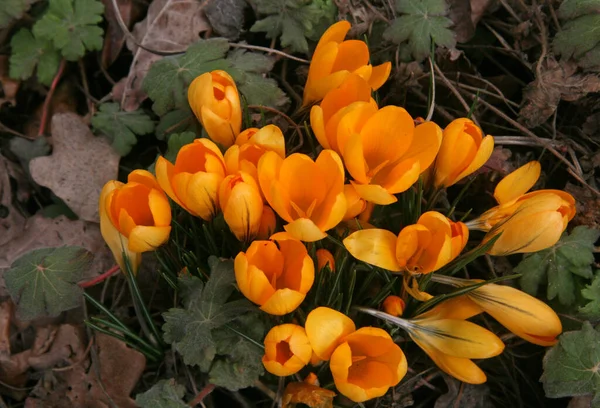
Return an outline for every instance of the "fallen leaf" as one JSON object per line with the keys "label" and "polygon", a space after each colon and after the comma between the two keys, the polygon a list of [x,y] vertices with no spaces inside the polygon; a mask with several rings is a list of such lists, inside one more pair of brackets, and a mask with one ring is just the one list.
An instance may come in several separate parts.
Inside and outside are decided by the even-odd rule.
{"label": "fallen leaf", "polygon": [[13,304],[10,300],[6,300],[0,304],[0,361],[5,361],[10,358],[11,353],[10,342],[10,331],[11,319],[13,311]]}
{"label": "fallen leaf", "polygon": [[[103,67],[107,68],[117,59],[125,43],[126,38],[118,22],[116,14],[114,9],[112,0],[102,0],[105,12],[104,16],[108,23],[103,46],[101,58],[101,63]],[[132,14],[132,0],[117,0],[118,10],[126,26],[129,28]]]}
{"label": "fallen leaf", "polygon": [[580,225],[586,225],[594,229],[600,229],[600,199],[588,189],[585,187],[581,187],[568,182],[564,190],[569,193],[575,198],[576,204],[576,215],[570,223],[575,226]]}
{"label": "fallen leaf", "polygon": [[13,205],[13,201],[14,199],[9,174],[9,161],[0,155],[0,249],[5,244],[20,235],[25,224],[25,218]]}
{"label": "fallen leaf", "polygon": [[490,390],[488,386],[484,385],[475,385],[463,383],[447,375],[442,375],[448,387],[448,392],[437,399],[433,408],[452,408],[456,407],[467,408],[486,408],[493,405],[490,396]]}
{"label": "fallen leaf", "polygon": [[99,196],[102,188],[107,181],[117,178],[119,156],[111,147],[109,143],[105,138],[95,137],[89,129],[75,113],[55,114],[52,119],[52,130],[54,146],[52,155],[33,159],[30,163],[30,169],[33,180],[37,183],[50,189],[59,197],[83,220],[98,222],[99,218],[97,209]]}
{"label": "fallen leaf", "polygon": [[456,35],[456,41],[460,43],[468,42],[473,36],[475,32],[475,25],[471,18],[472,11],[471,8],[471,2],[468,0],[449,0],[447,3],[449,7],[448,17],[454,22],[453,29]]}
{"label": "fallen leaf", "polygon": [[215,32],[222,36],[232,40],[237,40],[243,30],[244,18],[244,11],[247,6],[246,0],[221,0],[219,1],[209,1],[205,8],[205,13],[207,18]]}
{"label": "fallen leaf", "polygon": [[535,127],[543,123],[554,114],[560,101],[575,101],[591,93],[600,91],[600,77],[595,74],[576,73],[577,65],[571,62],[565,63],[559,63],[550,58],[541,70],[541,74],[523,90],[523,106],[520,112],[520,119],[529,127]]}
{"label": "fallen leaf", "polygon": [[[204,13],[203,9],[206,3],[195,0],[154,0],[148,9],[146,18],[135,25],[132,34],[138,43],[147,47],[164,52],[184,52],[188,46],[198,40],[200,33],[207,31],[210,27]],[[119,98],[122,110],[131,111],[138,109],[142,101],[146,99],[147,95],[142,89],[142,82],[152,64],[164,57],[145,50],[128,40],[126,45],[133,53],[133,59],[129,71],[129,75],[118,82],[113,90],[113,95]]]}

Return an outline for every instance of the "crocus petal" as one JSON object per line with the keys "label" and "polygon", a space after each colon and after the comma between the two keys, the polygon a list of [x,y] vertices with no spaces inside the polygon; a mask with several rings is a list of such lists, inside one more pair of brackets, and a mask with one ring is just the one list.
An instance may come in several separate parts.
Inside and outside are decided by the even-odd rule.
{"label": "crocus petal", "polygon": [[325,44],[332,42],[338,44],[342,42],[350,29],[351,25],[348,21],[342,20],[330,26],[322,35],[319,41],[315,50],[315,53],[319,52]]}
{"label": "crocus petal", "polygon": [[391,271],[397,272],[403,270],[396,259],[396,235],[389,231],[381,229],[368,229],[354,232],[343,241],[344,245],[351,255],[362,261]]}
{"label": "crocus petal", "polygon": [[417,317],[419,319],[449,319],[466,320],[483,312],[483,309],[476,303],[464,294],[463,296],[458,296],[445,301]]}
{"label": "crocus petal", "polygon": [[351,183],[360,197],[367,201],[374,203],[374,204],[385,205],[391,204],[397,201],[397,198],[382,186],[374,184],[373,185],[367,184],[361,184],[351,181]]}
{"label": "crocus petal", "polygon": [[368,82],[371,87],[374,91],[378,90],[387,80],[391,72],[392,67],[391,62],[385,62],[385,63],[373,67],[371,75]]}
{"label": "crocus petal", "polygon": [[157,177],[157,181],[163,191],[174,201],[182,208],[186,208],[179,198],[175,193],[171,184],[171,181],[174,175],[174,167],[172,163],[171,163],[163,157],[159,156],[156,161],[155,170]]}
{"label": "crocus petal", "polygon": [[494,192],[494,196],[499,204],[503,204],[508,203],[520,197],[533,187],[539,178],[541,171],[541,164],[537,161],[532,161],[520,167],[502,179],[497,185]]}
{"label": "crocus petal", "polygon": [[205,106],[201,108],[202,121],[204,128],[212,140],[227,148],[234,144],[236,136],[231,124],[228,120],[222,118]]}
{"label": "crocus petal", "polygon": [[489,136],[484,137],[478,150],[473,160],[467,168],[462,172],[458,176],[455,181],[458,181],[471,174],[483,166],[487,162],[491,155],[493,151],[494,147],[494,141],[493,137],[488,135]]}
{"label": "crocus petal", "polygon": [[218,191],[219,185],[222,180],[221,176],[217,174],[200,172],[193,175],[190,179],[186,189],[187,197],[186,203],[188,208],[193,212],[205,220],[211,220],[218,209]]}
{"label": "crocus petal", "polygon": [[133,182],[145,185],[150,188],[160,190],[160,187],[154,176],[148,170],[137,169],[128,174],[128,182]]}
{"label": "crocus petal", "polygon": [[[385,176],[381,183],[386,190],[392,194],[399,194],[409,189],[414,183],[418,181],[419,175],[421,172],[420,162],[415,158],[405,160],[403,159],[395,165],[390,167],[389,172]],[[374,183],[380,180],[378,176],[371,182]]]}
{"label": "crocus petal", "polygon": [[299,218],[295,220],[284,226],[284,229],[294,237],[299,240],[306,242],[314,242],[324,238],[328,235],[320,229],[312,220],[305,218]]}
{"label": "crocus petal", "polygon": [[157,226],[169,226],[171,223],[171,208],[167,199],[164,194],[161,190],[154,189],[150,191],[148,198],[148,204],[153,217],[154,223]]}
{"label": "crocus petal", "polygon": [[322,360],[328,360],[335,349],[346,336],[356,330],[355,324],[350,318],[335,310],[325,307],[318,307],[310,312],[306,319],[305,325],[306,333],[313,349],[314,353]]}
{"label": "crocus petal", "polygon": [[442,140],[442,130],[438,125],[433,122],[424,122],[415,127],[414,134],[411,144],[408,150],[403,156],[403,160],[414,158],[419,162],[421,173],[430,167],[439,151]]}
{"label": "crocus petal", "polygon": [[285,289],[279,289],[259,308],[267,313],[274,315],[284,315],[293,311],[302,303],[306,295],[302,293],[287,288]]}
{"label": "crocus petal", "polygon": [[141,252],[154,251],[168,240],[171,229],[171,226],[135,226],[132,230],[129,236],[128,246],[130,251],[135,252]]}

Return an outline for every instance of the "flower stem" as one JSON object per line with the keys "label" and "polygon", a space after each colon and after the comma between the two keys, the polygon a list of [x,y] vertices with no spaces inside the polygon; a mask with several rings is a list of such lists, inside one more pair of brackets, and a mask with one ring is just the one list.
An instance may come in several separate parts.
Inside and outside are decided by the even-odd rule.
{"label": "flower stem", "polygon": [[119,265],[115,265],[102,274],[97,276],[90,280],[82,282],[78,284],[81,288],[87,288],[95,285],[102,282],[111,276],[115,274],[120,271],[120,269]]}

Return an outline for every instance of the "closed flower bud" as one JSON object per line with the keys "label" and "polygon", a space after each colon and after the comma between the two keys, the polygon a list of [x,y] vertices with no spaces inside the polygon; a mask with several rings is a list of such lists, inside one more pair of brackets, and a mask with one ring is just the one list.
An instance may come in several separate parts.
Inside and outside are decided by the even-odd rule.
{"label": "closed flower bud", "polygon": [[277,222],[275,214],[273,210],[267,205],[263,205],[263,207],[257,238],[263,240],[268,239],[275,231],[277,226]]}
{"label": "closed flower bud", "polygon": [[281,377],[295,374],[309,363],[312,353],[312,349],[303,327],[293,324],[283,324],[272,328],[267,334],[264,340],[265,352],[262,361],[265,368],[270,373]]}
{"label": "closed flower bud", "polygon": [[382,306],[384,311],[389,314],[393,316],[400,317],[403,313],[406,306],[404,300],[400,297],[393,295],[389,295],[384,301]]}
{"label": "closed flower bud", "polygon": [[340,86],[348,75],[354,73],[365,79],[373,90],[376,90],[385,83],[391,71],[391,63],[387,62],[374,67],[369,64],[370,55],[367,45],[362,41],[344,39],[351,26],[348,21],[340,21],[327,29],[320,39],[311,60],[308,77],[304,91],[303,105],[305,106],[313,102],[320,100],[331,90]]}
{"label": "closed flower bud", "polygon": [[327,264],[331,272],[335,272],[335,261],[333,256],[331,252],[325,249],[319,249],[316,251],[317,263],[317,271],[321,271]]}
{"label": "closed flower bud", "polygon": [[251,301],[259,305],[261,310],[273,315],[282,315],[292,312],[301,304],[314,282],[314,264],[305,247],[302,243],[283,234],[276,234],[268,241],[254,241],[245,252],[241,252],[236,256],[234,265],[236,280],[240,291]]}
{"label": "closed flower bud", "polygon": [[225,175],[225,166],[222,155],[218,147],[208,139],[195,139],[193,143],[183,146],[178,154],[174,165],[163,157],[158,158],[156,164],[156,173],[158,182],[160,186],[170,198],[191,214],[202,218],[207,221],[212,219],[219,209],[218,196],[219,186]]}
{"label": "closed flower bud", "polygon": [[307,242],[313,242],[324,238],[328,230],[334,228],[342,219],[346,211],[346,201],[344,193],[344,167],[337,153],[331,150],[323,150],[314,162],[308,155],[296,153],[283,159],[276,153],[271,151],[264,154],[258,163],[258,171],[259,183],[266,200],[276,213],[288,223],[283,228],[295,238]]}
{"label": "closed flower bud", "polygon": [[390,388],[397,385],[407,372],[407,361],[403,352],[387,332],[379,328],[371,327],[363,327],[345,337],[342,342],[335,350],[331,356],[330,367],[336,387],[339,392],[355,402],[361,402],[384,395]]}
{"label": "closed flower bud", "polygon": [[494,141],[492,136],[483,136],[481,129],[474,124],[470,119],[465,118],[461,118],[453,121],[444,129],[442,143],[435,163],[434,172],[434,185],[437,187],[447,187],[451,186],[480,168],[486,163],[492,153],[494,145]]}
{"label": "closed flower bud", "polygon": [[395,272],[405,271],[410,273],[423,274],[434,272],[444,266],[457,257],[467,243],[468,237],[468,230],[462,222],[453,222],[438,212],[431,211],[422,214],[417,223],[403,228],[397,236],[389,231],[381,229],[367,229],[354,232],[344,240],[344,245],[354,257],[364,262]]}
{"label": "closed flower bud", "polygon": [[231,146],[240,132],[242,117],[239,94],[233,78],[226,72],[221,70],[216,70],[201,75],[194,79],[188,89],[188,100],[192,110],[212,140],[226,147]]}
{"label": "closed flower bud", "polygon": [[122,254],[125,253],[132,269],[135,273],[141,261],[141,253],[154,250],[168,240],[171,228],[171,209],[167,198],[152,174],[144,170],[135,170],[130,173],[126,184],[116,181],[109,181],[102,190],[99,201],[99,209],[101,233],[112,252],[122,271],[126,271],[125,261]]}
{"label": "closed flower bud", "polygon": [[240,171],[224,178],[219,189],[219,202],[226,222],[230,229],[239,240],[244,242],[248,242],[258,234],[260,227],[263,210],[263,202],[256,181],[247,173]]}

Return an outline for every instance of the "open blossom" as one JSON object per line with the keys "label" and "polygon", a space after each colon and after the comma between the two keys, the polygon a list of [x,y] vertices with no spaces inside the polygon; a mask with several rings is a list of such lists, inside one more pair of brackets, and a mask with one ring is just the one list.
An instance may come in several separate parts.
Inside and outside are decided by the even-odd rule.
{"label": "open blossom", "polygon": [[240,252],[235,259],[234,267],[237,284],[241,292],[251,301],[259,305],[262,311],[274,315],[282,315],[292,312],[301,304],[314,282],[314,264],[305,247],[300,241],[291,238],[284,233],[276,234],[268,241],[253,241],[246,252]]}
{"label": "open blossom", "polygon": [[319,307],[314,309],[308,314],[305,324],[306,332],[314,352],[317,357],[322,360],[329,360],[336,347],[340,344],[345,337],[356,330],[356,326],[352,320],[341,312],[325,307]]}
{"label": "open blossom", "polygon": [[100,226],[102,235],[112,252],[122,271],[126,271],[125,261],[122,256],[125,252],[134,273],[141,262],[141,253],[154,250],[168,240],[171,228],[171,209],[167,198],[152,174],[144,170],[135,170],[130,173],[126,184],[114,180],[107,182],[101,192],[99,203]]}
{"label": "open blossom", "polygon": [[193,143],[187,144],[180,149],[174,164],[171,163],[162,156],[157,159],[156,170],[157,179],[160,186],[170,198],[191,214],[210,221],[219,210],[218,195],[219,186],[225,175],[225,166],[222,155],[218,147],[211,141],[207,139],[195,139]]}
{"label": "open blossom", "polygon": [[468,239],[468,230],[462,222],[454,222],[437,212],[431,211],[422,214],[417,223],[403,228],[397,236],[389,231],[381,229],[365,229],[354,232],[344,240],[344,245],[354,257],[364,262],[395,272],[405,271],[417,274],[431,273],[441,268],[457,257],[464,247]]}
{"label": "open blossom", "polygon": [[283,324],[272,328],[267,334],[264,340],[265,349],[265,353],[262,359],[263,364],[266,370],[271,373],[278,376],[288,376],[296,373],[309,363],[312,353],[312,349],[304,329],[300,326],[293,324]]}
{"label": "open blossom", "polygon": [[219,202],[226,222],[230,229],[240,241],[247,242],[257,236],[260,228],[263,211],[263,203],[259,188],[254,178],[247,173],[239,171],[224,178],[220,185],[219,192]]}
{"label": "open blossom", "polygon": [[226,147],[231,146],[240,132],[242,116],[239,93],[233,79],[226,71],[216,70],[201,75],[194,79],[188,89],[188,100],[192,110],[212,140]]}
{"label": "open blossom", "polygon": [[369,62],[370,56],[368,46],[363,41],[355,40],[343,40],[352,25],[346,21],[341,21],[334,24],[327,29],[320,39],[311,60],[308,77],[304,90],[303,106],[322,99],[329,91],[338,87],[349,74],[354,73],[365,79],[373,90],[378,90],[385,82],[391,73],[391,63],[389,62],[373,67]]}
{"label": "open blossom", "polygon": [[494,143],[493,137],[488,135],[484,137],[481,129],[474,124],[470,119],[464,118],[454,119],[444,130],[442,142],[434,167],[434,185],[437,187],[448,187],[453,185],[465,177],[471,174],[484,165],[491,155],[493,151]]}
{"label": "open blossom", "polygon": [[337,226],[344,216],[346,211],[346,201],[344,193],[344,168],[338,155],[330,150],[323,150],[314,162],[308,155],[296,153],[283,159],[275,152],[266,152],[259,161],[258,170],[259,183],[266,200],[278,215],[288,223],[283,227],[286,231],[296,238],[306,242],[313,242],[324,238],[328,230]]}

